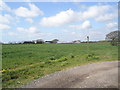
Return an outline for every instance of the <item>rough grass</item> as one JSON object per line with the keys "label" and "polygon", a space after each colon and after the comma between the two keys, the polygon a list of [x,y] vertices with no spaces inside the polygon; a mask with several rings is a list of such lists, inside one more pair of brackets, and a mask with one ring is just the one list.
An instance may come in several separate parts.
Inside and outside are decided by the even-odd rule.
{"label": "rough grass", "polygon": [[41,77],[51,73],[69,68],[79,65],[96,62],[105,61],[118,60],[118,47],[116,46],[112,46],[108,43],[92,43],[88,44],[86,43],[83,43],[79,44],[37,44],[19,45],[4,45],[2,46],[3,50],[2,57],[2,71],[1,71],[3,75],[2,74],[3,87],[19,87],[24,84],[30,82],[30,81]]}

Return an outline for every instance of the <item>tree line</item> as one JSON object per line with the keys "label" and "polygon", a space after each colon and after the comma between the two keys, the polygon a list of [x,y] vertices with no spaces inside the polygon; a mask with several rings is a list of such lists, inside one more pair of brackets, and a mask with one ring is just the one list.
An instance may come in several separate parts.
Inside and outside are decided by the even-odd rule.
{"label": "tree line", "polygon": [[43,44],[54,43],[58,43],[59,40],[58,39],[54,39],[50,41],[45,41],[42,39],[36,39],[38,40],[27,41],[15,42],[10,42],[7,44]]}

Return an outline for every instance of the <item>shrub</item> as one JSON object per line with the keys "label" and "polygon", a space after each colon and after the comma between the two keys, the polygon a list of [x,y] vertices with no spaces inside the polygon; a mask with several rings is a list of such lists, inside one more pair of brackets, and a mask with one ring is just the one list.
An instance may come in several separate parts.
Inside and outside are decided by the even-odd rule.
{"label": "shrub", "polygon": [[4,69],[3,70],[2,68],[2,73],[4,73],[8,71]]}
{"label": "shrub", "polygon": [[9,81],[11,79],[10,75],[3,75],[2,78],[2,82]]}
{"label": "shrub", "polygon": [[55,62],[62,62],[67,60],[67,58],[65,57],[61,57],[61,58],[54,60],[48,60],[47,64],[48,63]]}
{"label": "shrub", "polygon": [[50,60],[55,60],[55,57],[50,57]]}
{"label": "shrub", "polygon": [[91,53],[93,54],[88,54],[86,57],[87,60],[94,60],[99,59],[99,56],[95,56],[95,54]]}
{"label": "shrub", "polygon": [[42,68],[45,66],[43,65],[39,66]]}
{"label": "shrub", "polygon": [[8,81],[12,79],[17,79],[19,75],[17,75],[19,74],[14,71],[7,71],[3,73],[2,78],[3,83],[4,81]]}
{"label": "shrub", "polygon": [[75,57],[71,52],[70,57],[70,58],[74,58]]}
{"label": "shrub", "polygon": [[74,58],[73,54],[72,56],[71,54],[71,58]]}
{"label": "shrub", "polygon": [[58,62],[66,61],[68,59],[65,57],[61,57],[63,58],[58,59]]}
{"label": "shrub", "polygon": [[61,65],[62,66],[64,66],[69,63],[65,61],[66,62],[62,62]]}

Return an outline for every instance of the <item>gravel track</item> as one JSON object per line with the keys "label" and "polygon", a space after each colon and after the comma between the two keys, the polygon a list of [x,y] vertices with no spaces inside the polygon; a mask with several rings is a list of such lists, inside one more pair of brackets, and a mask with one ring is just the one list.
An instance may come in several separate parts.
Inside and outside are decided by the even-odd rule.
{"label": "gravel track", "polygon": [[91,64],[79,66],[66,70],[57,72],[52,74],[50,74],[39,79],[35,80],[31,82],[26,85],[25,85],[21,88],[118,88],[118,61],[111,61],[107,62],[104,62]]}

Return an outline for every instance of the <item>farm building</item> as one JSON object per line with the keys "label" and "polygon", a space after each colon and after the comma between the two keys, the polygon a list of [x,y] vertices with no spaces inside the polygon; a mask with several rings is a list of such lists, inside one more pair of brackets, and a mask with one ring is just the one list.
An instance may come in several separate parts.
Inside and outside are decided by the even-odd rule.
{"label": "farm building", "polygon": [[77,41],[73,41],[73,43],[81,43],[81,41],[79,40],[75,40]]}

